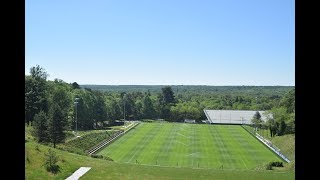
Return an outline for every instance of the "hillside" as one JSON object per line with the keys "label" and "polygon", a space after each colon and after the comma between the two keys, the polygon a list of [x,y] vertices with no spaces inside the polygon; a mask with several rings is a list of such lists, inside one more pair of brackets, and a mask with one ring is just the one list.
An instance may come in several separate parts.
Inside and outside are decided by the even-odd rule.
{"label": "hillside", "polygon": [[26,179],[65,179],[80,167],[84,166],[93,168],[80,179],[173,179],[212,179],[213,177],[216,179],[294,179],[294,172],[263,171],[257,173],[257,171],[238,171],[234,170],[230,171],[226,170],[197,169],[187,168],[173,168],[150,166],[145,166],[130,164],[122,164],[100,159],[96,159],[85,156],[70,153],[56,149],[55,151],[60,158],[58,164],[60,167],[60,172],[55,175],[48,173],[42,165],[43,164],[44,154],[48,151],[49,147],[35,143],[35,142],[30,141],[25,143],[26,151],[25,165]]}
{"label": "hillside", "polygon": [[273,144],[281,150],[281,152],[291,160],[295,160],[295,134],[288,134],[286,135],[280,136],[276,136],[271,139],[272,144]]}

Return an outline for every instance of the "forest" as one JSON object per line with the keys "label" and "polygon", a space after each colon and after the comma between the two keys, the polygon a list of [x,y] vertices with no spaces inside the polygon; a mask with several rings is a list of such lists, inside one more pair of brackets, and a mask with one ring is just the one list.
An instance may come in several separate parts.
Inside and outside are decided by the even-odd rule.
{"label": "forest", "polygon": [[[206,119],[203,109],[210,109],[249,110],[263,110],[274,115],[265,123],[261,124],[261,127],[268,128],[276,135],[295,133],[295,86],[236,86],[172,85],[168,86],[162,85],[80,85],[76,82],[65,82],[61,79],[47,80],[48,74],[42,66],[37,66],[30,68],[30,75],[25,75],[25,122],[29,125],[44,129],[37,133],[50,132],[52,137],[47,137],[38,133],[41,142],[47,139],[53,139],[57,142],[61,141],[65,137],[60,137],[53,132],[58,131],[71,130],[75,129],[75,117],[77,117],[77,128],[81,130],[102,129],[113,124],[117,120],[124,120],[163,119],[170,122],[182,122],[186,119],[194,119],[199,123]],[[75,116],[75,110],[77,107],[77,116]],[[77,103],[74,102],[77,97]]]}

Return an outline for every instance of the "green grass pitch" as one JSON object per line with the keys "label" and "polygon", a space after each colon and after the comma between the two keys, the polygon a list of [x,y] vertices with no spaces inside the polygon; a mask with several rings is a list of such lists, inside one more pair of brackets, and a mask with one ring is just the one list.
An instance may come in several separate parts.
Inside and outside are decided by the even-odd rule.
{"label": "green grass pitch", "polygon": [[222,169],[253,169],[257,166],[270,161],[283,161],[247,132],[240,125],[218,125],[196,124],[168,123],[142,123],[129,132],[99,152],[98,154],[106,155],[118,162],[125,163],[135,163],[156,166],[184,167]]}

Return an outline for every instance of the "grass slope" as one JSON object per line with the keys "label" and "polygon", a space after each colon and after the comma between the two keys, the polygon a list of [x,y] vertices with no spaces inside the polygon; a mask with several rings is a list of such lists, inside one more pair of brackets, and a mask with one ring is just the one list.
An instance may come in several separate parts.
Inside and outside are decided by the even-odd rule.
{"label": "grass slope", "polygon": [[[264,137],[265,138],[271,141],[272,144],[279,148],[281,153],[283,154],[292,161],[293,160],[295,160],[295,134],[289,134],[281,136],[277,136],[271,137],[268,129],[264,130],[265,129],[258,129],[257,133]],[[253,127],[249,126],[242,126],[245,128],[249,131],[253,133],[255,133],[255,131]]]}
{"label": "grass slope", "polygon": [[281,150],[281,152],[291,160],[295,160],[295,134],[288,134],[286,135],[280,136],[276,136],[271,139],[272,144],[273,144]]}
{"label": "grass slope", "polygon": [[[60,158],[58,164],[61,168],[59,173],[55,175],[47,172],[44,167],[42,167],[44,157],[44,153],[48,152],[49,146],[40,145],[32,141],[25,142],[25,156],[26,154],[25,167],[26,179],[64,179],[71,175],[75,171],[82,166],[91,167],[93,168],[79,179],[241,179],[251,180],[262,179],[268,179],[272,180],[279,179],[279,180],[294,179],[294,172],[261,171],[250,171],[246,170],[242,171],[228,170],[199,169],[183,168],[154,167],[130,164],[122,164],[99,159],[96,159],[85,156],[79,155],[56,149],[54,150]],[[37,145],[39,150],[36,149]]]}
{"label": "grass slope", "polygon": [[167,123],[142,123],[122,137],[98,153],[99,154],[108,156],[117,162],[126,163],[134,163],[138,162],[139,164],[176,167],[206,168],[217,169],[222,168],[222,164],[224,169],[253,169],[259,165],[271,161],[282,161],[279,157],[274,154],[258,141],[254,138],[240,126],[230,125],[217,125],[195,124]]}

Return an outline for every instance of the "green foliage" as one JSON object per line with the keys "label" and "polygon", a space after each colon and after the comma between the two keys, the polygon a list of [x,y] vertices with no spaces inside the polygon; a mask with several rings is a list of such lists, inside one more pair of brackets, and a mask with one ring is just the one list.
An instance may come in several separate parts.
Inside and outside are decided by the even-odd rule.
{"label": "green foliage", "polygon": [[271,166],[276,167],[283,167],[283,162],[279,162],[277,161],[275,162],[270,162]]}
{"label": "green foliage", "polygon": [[[286,86],[182,86],[178,85],[168,86],[144,86],[132,85],[116,86],[94,85],[81,85],[82,88],[75,82],[69,84],[57,79],[53,81],[46,81],[47,74],[43,68],[37,66],[30,69],[32,75],[25,77],[25,112],[26,122],[28,123],[34,120],[34,116],[42,110],[50,117],[49,110],[53,104],[59,104],[61,112],[62,121],[64,129],[75,129],[75,107],[73,103],[75,97],[79,98],[79,102],[77,106],[77,124],[79,130],[85,130],[100,129],[104,128],[103,122],[108,121],[112,124],[117,119],[123,119],[125,114],[125,119],[130,120],[136,120],[146,118],[150,118],[155,119],[160,118],[170,121],[182,121],[186,118],[191,119],[195,119],[198,123],[207,118],[202,109],[264,110],[268,110],[274,114],[273,120],[266,124],[272,133],[272,135],[294,133],[295,131],[295,116],[294,112],[295,104],[295,92],[294,87]],[[256,126],[262,126],[262,123],[256,122]],[[60,98],[53,100],[53,96],[59,96]]]}
{"label": "green foliage", "polygon": [[71,84],[73,89],[80,89],[80,87],[78,83],[76,82],[74,82]]}
{"label": "green foliage", "polygon": [[32,67],[30,70],[31,75],[29,76],[25,76],[25,120],[28,124],[33,121],[35,114],[39,113],[41,110],[47,113],[48,111],[48,102],[46,77],[47,77],[46,73],[42,67],[38,66],[36,67]]}
{"label": "green foliage", "polygon": [[142,107],[143,118],[155,118],[156,112],[154,108],[154,106],[149,94],[146,94],[146,95],[143,100],[143,109]]}
{"label": "green foliage", "polygon": [[59,160],[58,156],[56,154],[53,150],[49,149],[48,151],[49,152],[45,154],[44,164],[46,168],[46,170],[55,174],[59,172],[60,170],[59,164],[58,166],[57,163]]}
{"label": "green foliage", "polygon": [[261,121],[261,116],[259,112],[257,110],[256,112],[251,120],[251,121],[254,126],[254,127],[259,128],[261,128],[263,123],[262,119]]}
{"label": "green foliage", "polygon": [[272,170],[272,163],[268,163],[265,165],[265,169],[268,170]]}
{"label": "green foliage", "polygon": [[50,112],[50,116],[48,124],[48,131],[51,144],[52,142],[54,146],[55,149],[56,144],[60,142],[63,142],[66,136],[64,131],[65,129],[63,125],[64,125],[63,119],[64,121],[65,117],[61,109],[57,104],[53,104]]}
{"label": "green foliage", "polygon": [[94,158],[98,158],[102,159],[104,157],[102,155],[92,154],[91,153],[91,157]]}
{"label": "green foliage", "polygon": [[40,112],[36,114],[34,118],[33,125],[32,135],[36,138],[38,142],[47,142],[49,140],[48,133],[48,118],[45,112],[44,111],[40,111]]}
{"label": "green foliage", "polygon": [[79,154],[84,154],[93,147],[98,144],[104,140],[109,138],[117,132],[118,131],[104,131],[102,132],[96,132],[88,133],[78,138],[74,139],[62,144],[59,144],[57,147],[60,149]]}
{"label": "green foliage", "polygon": [[93,154],[89,155],[93,158],[95,158],[104,159],[109,161],[113,161],[113,159],[109,158],[111,157],[101,155]]}
{"label": "green foliage", "polygon": [[166,86],[162,88],[162,94],[163,100],[162,98],[163,104],[169,105],[170,104],[175,104],[176,102],[174,95],[174,92],[173,92],[171,87],[170,86]]}

